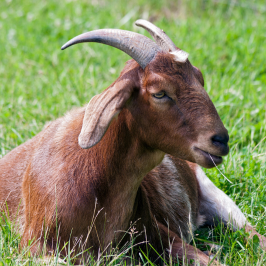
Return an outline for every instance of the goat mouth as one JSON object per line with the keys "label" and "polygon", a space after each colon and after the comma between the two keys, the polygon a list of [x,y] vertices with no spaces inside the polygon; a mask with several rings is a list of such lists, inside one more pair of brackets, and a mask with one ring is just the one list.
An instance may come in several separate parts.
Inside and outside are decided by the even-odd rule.
{"label": "goat mouth", "polygon": [[206,162],[209,167],[213,167],[221,163],[222,163],[223,160],[221,156],[219,156],[211,154],[210,153],[200,149],[196,147],[194,149],[203,156]]}

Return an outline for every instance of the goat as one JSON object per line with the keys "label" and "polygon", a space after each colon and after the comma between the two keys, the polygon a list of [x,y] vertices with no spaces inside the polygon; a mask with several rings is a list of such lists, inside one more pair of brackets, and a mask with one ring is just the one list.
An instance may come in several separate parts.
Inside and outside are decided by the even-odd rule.
{"label": "goat", "polygon": [[[148,241],[160,252],[169,247],[169,237],[173,242],[172,255],[181,257],[185,254],[204,265],[208,263],[209,257],[188,244],[184,245],[180,237],[189,238],[183,226],[175,228],[176,223],[171,220],[168,229],[163,220],[167,210],[164,206],[157,213],[158,203],[153,197],[156,193],[154,178],[158,169],[164,169],[165,161],[171,158],[182,177],[183,187],[177,196],[165,201],[176,214],[174,220],[181,221],[178,208],[182,199],[182,190],[186,191],[188,200],[182,203],[187,216],[192,218],[184,221],[199,226],[203,221],[204,203],[201,207],[202,182],[189,165],[195,163],[207,168],[213,167],[213,161],[217,164],[222,163],[222,157],[228,153],[228,134],[214,106],[203,87],[204,83],[201,72],[189,62],[187,53],[176,47],[167,35],[152,24],[142,20],[137,22],[151,33],[156,42],[140,34],[116,29],[97,30],[79,35],[65,44],[62,49],[80,42],[98,42],[115,47],[125,52],[133,58],[128,62],[115,82],[99,95],[94,96],[86,107],[74,110],[51,123],[41,132],[0,159],[0,202],[6,202],[11,217],[15,218],[18,208],[22,231],[21,247],[27,244],[30,239],[39,239],[38,243],[32,245],[31,250],[33,254],[39,251],[45,243],[47,251],[54,251],[57,243],[62,248],[67,241],[73,244],[74,239],[83,237],[85,248],[89,248],[94,255],[106,249],[109,243],[121,240],[123,235],[121,231],[128,229],[131,221],[137,221],[137,230],[147,230],[144,239]],[[157,188],[160,196],[171,189],[171,181],[178,180],[169,172],[162,171],[158,178],[169,181]],[[183,162],[184,166],[178,167],[178,162]],[[151,172],[161,162],[160,166]],[[176,198],[179,202],[173,203]]]}

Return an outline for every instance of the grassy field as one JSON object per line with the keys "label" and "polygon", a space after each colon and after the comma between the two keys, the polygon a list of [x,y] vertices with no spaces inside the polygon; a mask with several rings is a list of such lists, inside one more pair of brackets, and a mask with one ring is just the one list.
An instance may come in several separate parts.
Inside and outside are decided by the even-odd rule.
{"label": "grassy field", "polygon": [[[129,56],[116,49],[98,44],[77,45],[65,51],[60,50],[61,45],[78,34],[100,28],[119,28],[133,31],[148,35],[144,30],[133,26],[134,21],[140,18],[149,19],[164,30],[180,48],[188,52],[191,63],[201,69],[205,79],[206,88],[230,134],[230,153],[219,168],[205,171],[210,179],[234,200],[261,234],[266,234],[266,190],[266,51],[266,4],[264,0],[252,1],[242,0],[208,0],[190,1],[154,0],[150,1],[138,0],[133,1],[75,0],[56,1],[52,0],[34,1],[0,0],[0,150],[1,156],[41,131],[46,123],[62,115],[73,107],[85,105],[93,95],[100,92],[114,81],[122,69]],[[205,251],[207,242],[223,245],[218,254],[227,265],[266,265],[266,256],[254,241],[245,241],[246,236],[243,231],[231,232],[219,226],[217,229],[196,231],[195,240],[198,247]],[[18,246],[21,237],[15,233],[14,226],[8,220],[0,222],[0,265],[35,265],[45,263],[37,258],[30,258],[27,250],[19,251]],[[110,260],[112,265],[120,264],[119,255],[113,254]],[[144,255],[139,259],[144,264],[149,264]],[[56,265],[58,261],[54,260],[50,265]],[[92,260],[91,265],[97,265],[96,261]]]}

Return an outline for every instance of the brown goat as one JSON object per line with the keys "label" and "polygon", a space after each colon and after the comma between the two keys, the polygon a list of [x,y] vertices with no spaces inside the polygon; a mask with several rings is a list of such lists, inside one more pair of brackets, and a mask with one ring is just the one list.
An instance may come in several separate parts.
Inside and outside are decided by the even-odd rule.
{"label": "brown goat", "polygon": [[[0,202],[6,202],[10,213],[14,217],[18,209],[23,234],[21,245],[26,245],[30,239],[38,239],[39,243],[32,247],[31,252],[37,252],[47,239],[46,248],[51,251],[55,249],[57,241],[60,247],[70,240],[72,246],[74,239],[79,239],[93,254],[106,250],[110,242],[120,241],[124,233],[120,230],[128,230],[131,221],[136,222],[137,231],[142,231],[145,225],[146,235],[143,240],[147,240],[160,252],[167,248],[171,250],[172,255],[199,261],[203,265],[207,265],[209,257],[193,247],[182,242],[182,238],[188,241],[191,235],[187,231],[212,220],[217,215],[229,223],[229,219],[224,210],[221,213],[217,207],[227,208],[222,204],[212,204],[213,209],[207,207],[212,195],[196,165],[182,160],[187,160],[205,167],[213,167],[213,160],[217,165],[223,161],[221,157],[228,153],[228,135],[214,106],[203,87],[203,78],[201,72],[190,64],[186,53],[177,48],[163,32],[153,30],[154,25],[144,22],[144,26],[152,33],[158,44],[146,37],[135,33],[118,30],[98,30],[80,35],[69,42],[63,48],[79,42],[92,41],[108,44],[126,52],[134,59],[129,61],[117,80],[101,94],[93,97],[87,106],[73,111],[51,123],[41,132],[32,139],[13,150],[0,160]],[[240,212],[241,220],[236,217],[236,225],[243,226],[245,222],[242,214],[226,195],[225,199]]]}

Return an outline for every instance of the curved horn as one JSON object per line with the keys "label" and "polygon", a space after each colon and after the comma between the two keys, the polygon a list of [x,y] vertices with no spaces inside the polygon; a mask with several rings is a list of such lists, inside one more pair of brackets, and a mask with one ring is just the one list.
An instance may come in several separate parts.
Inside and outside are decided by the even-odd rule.
{"label": "curved horn", "polygon": [[147,30],[154,39],[157,44],[163,49],[163,51],[172,53],[175,57],[175,60],[179,62],[185,62],[187,59],[189,54],[182,50],[177,47],[176,46],[173,42],[167,35],[165,32],[150,22],[142,19],[140,19],[135,22],[135,25],[142,27]]}
{"label": "curved horn", "polygon": [[140,19],[135,22],[135,25],[139,26],[143,28],[148,31],[158,45],[166,52],[172,52],[178,49],[170,38],[169,38],[165,32],[147,20]]}
{"label": "curved horn", "polygon": [[79,35],[75,37],[62,46],[61,49],[63,50],[70,46],[78,43],[87,42],[96,42],[106,44],[114,47],[119,49],[123,51],[133,58],[134,60],[138,62],[143,69],[149,64],[159,51],[163,50],[155,43],[147,37],[140,34],[128,31],[116,29],[99,29],[101,30],[96,30]]}

